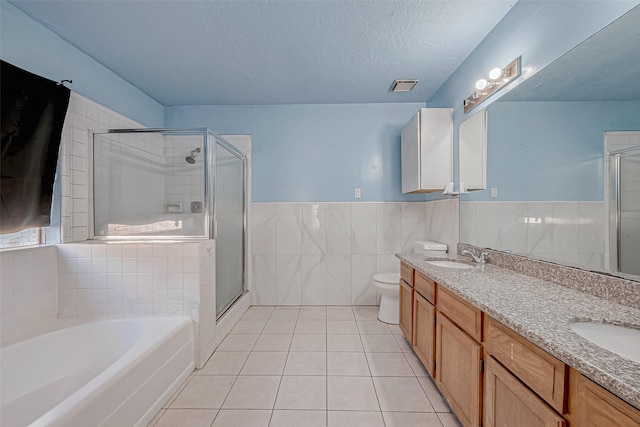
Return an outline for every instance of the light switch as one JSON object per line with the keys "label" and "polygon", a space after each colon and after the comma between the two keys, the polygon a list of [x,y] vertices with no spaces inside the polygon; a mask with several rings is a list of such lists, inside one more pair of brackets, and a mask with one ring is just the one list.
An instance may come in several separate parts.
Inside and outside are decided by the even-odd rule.
{"label": "light switch", "polygon": [[354,198],[356,199],[360,199],[361,197],[361,188],[355,188],[354,193]]}
{"label": "light switch", "polygon": [[497,198],[498,196],[498,188],[491,188],[491,197],[493,198]]}

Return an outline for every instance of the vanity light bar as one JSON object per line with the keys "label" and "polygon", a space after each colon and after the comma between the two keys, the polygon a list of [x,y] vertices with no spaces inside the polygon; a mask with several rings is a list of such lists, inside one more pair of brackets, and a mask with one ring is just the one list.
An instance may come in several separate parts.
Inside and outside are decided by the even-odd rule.
{"label": "vanity light bar", "polygon": [[521,57],[517,57],[507,65],[501,69],[497,68],[492,69],[489,74],[489,79],[481,79],[476,82],[476,90],[467,98],[463,102],[464,113],[466,113],[515,79],[521,75]]}

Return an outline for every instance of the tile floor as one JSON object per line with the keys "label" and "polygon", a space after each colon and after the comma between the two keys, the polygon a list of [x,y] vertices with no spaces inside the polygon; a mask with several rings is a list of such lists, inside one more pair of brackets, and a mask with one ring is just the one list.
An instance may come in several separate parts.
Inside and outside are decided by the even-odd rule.
{"label": "tile floor", "polygon": [[200,427],[314,427],[318,426],[345,427],[455,427],[460,426],[397,327],[377,321],[377,306],[280,306],[274,307],[252,306],[216,350],[203,369],[194,372],[151,422],[148,427]]}

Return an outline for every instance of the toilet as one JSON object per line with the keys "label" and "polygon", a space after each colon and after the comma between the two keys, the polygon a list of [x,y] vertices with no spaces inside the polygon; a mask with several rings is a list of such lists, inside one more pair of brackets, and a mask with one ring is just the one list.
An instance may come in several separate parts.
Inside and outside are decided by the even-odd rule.
{"label": "toilet", "polygon": [[[376,273],[372,279],[372,284],[381,297],[378,315],[378,320],[390,324],[399,324],[399,287],[400,273]],[[442,257],[446,256],[447,250],[447,245],[439,242],[429,241],[418,241],[414,243],[414,252],[428,257]]]}

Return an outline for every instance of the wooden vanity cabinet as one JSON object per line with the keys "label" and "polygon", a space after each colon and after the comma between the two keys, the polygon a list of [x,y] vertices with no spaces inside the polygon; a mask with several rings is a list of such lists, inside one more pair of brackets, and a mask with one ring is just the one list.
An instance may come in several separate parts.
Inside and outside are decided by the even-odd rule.
{"label": "wooden vanity cabinet", "polygon": [[561,417],[494,358],[490,355],[486,362],[484,402],[484,427],[516,426],[521,427],[563,427],[567,425],[566,421]]}
{"label": "wooden vanity cabinet", "polygon": [[434,281],[418,272],[415,272],[414,281],[414,297],[413,320],[413,350],[431,376],[435,377],[435,293],[436,285]]}
{"label": "wooden vanity cabinet", "polygon": [[481,425],[482,421],[483,353],[483,348],[481,343],[482,335],[482,312],[443,288],[438,286],[437,291],[436,351],[435,381],[438,387],[453,409],[462,425],[466,427]]}
{"label": "wooden vanity cabinet", "polygon": [[413,345],[413,316],[414,294],[413,286],[414,280],[414,271],[411,267],[404,263],[401,263],[401,276],[399,284],[399,327],[410,344]]}
{"label": "wooden vanity cabinet", "polygon": [[492,356],[509,370],[515,376],[560,414],[566,413],[567,403],[569,367],[565,364],[489,316],[486,317],[485,346],[487,354]]}
{"label": "wooden vanity cabinet", "polygon": [[572,388],[571,392],[577,395],[571,397],[571,410],[572,414],[571,419],[576,422],[571,424],[581,427],[598,427],[605,426],[628,427],[636,427],[640,426],[640,410],[633,407],[608,391],[572,369],[572,379],[576,378],[576,382]]}

